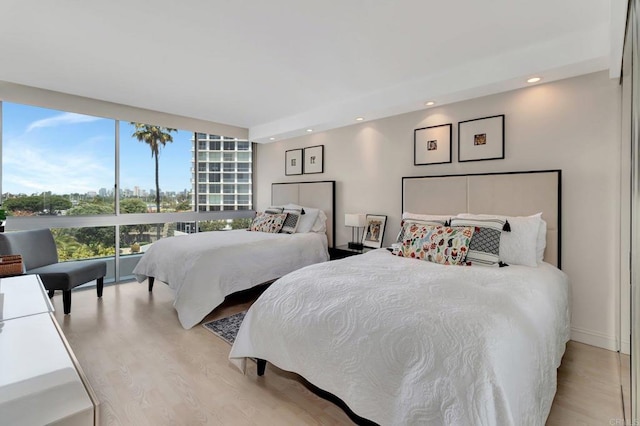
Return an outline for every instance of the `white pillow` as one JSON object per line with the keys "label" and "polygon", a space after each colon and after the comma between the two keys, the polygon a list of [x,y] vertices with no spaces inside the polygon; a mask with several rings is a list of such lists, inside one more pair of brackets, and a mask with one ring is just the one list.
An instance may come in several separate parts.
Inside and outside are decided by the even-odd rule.
{"label": "white pillow", "polygon": [[510,224],[511,232],[501,232],[500,243],[499,258],[503,262],[509,265],[523,265],[533,267],[538,266],[538,236],[540,228],[541,217],[541,213],[526,217],[461,213],[457,216],[461,218],[472,218],[476,219],[487,218],[497,218],[506,219]]}
{"label": "white pillow", "polygon": [[402,219],[412,219],[426,221],[443,221],[447,222],[451,219],[452,215],[435,215],[419,214],[407,212],[403,212]]}
{"label": "white pillow", "polygon": [[286,209],[301,209],[305,212],[300,216],[300,220],[297,228],[295,233],[306,233],[311,231],[318,217],[320,210],[315,208],[305,207],[298,205],[292,204],[288,204],[283,207]]}
{"label": "white pillow", "polygon": [[326,233],[327,228],[326,227],[326,223],[327,217],[323,210],[319,210],[319,213],[317,218],[311,230],[311,232],[320,233]]}
{"label": "white pillow", "polygon": [[536,255],[538,263],[543,263],[544,253],[546,246],[547,222],[540,218],[540,224],[538,232],[536,248]]}

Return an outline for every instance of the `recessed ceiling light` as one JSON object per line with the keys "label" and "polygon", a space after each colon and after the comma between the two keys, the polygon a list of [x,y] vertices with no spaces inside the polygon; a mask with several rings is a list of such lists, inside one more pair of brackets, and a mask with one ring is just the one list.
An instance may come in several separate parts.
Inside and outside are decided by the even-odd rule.
{"label": "recessed ceiling light", "polygon": [[310,128],[305,130],[308,132],[312,132],[314,130]]}
{"label": "recessed ceiling light", "polygon": [[542,79],[539,77],[532,77],[527,80],[527,83],[535,83],[540,81]]}
{"label": "recessed ceiling light", "polygon": [[363,121],[364,119],[364,117],[358,117],[354,120],[359,121]]}
{"label": "recessed ceiling light", "polygon": [[435,102],[433,101],[429,101],[424,104],[427,106],[431,106],[435,104]]}
{"label": "recessed ceiling light", "polygon": [[270,137],[269,139],[272,141],[276,140],[275,139],[275,137]]}

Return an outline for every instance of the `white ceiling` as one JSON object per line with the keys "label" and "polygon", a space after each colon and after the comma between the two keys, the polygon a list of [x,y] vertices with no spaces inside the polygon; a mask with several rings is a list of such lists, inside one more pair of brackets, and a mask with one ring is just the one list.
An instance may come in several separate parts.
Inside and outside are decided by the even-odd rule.
{"label": "white ceiling", "polygon": [[4,0],[0,5],[0,80],[247,128],[251,139],[260,143],[303,134],[309,128],[319,131],[355,123],[356,116],[370,120],[425,108],[425,101],[434,100],[438,105],[522,87],[529,76],[540,75],[544,82],[607,69],[613,78],[619,74],[627,2],[623,0],[469,0],[447,1],[423,0],[202,0],[111,0],[103,2],[75,0]]}

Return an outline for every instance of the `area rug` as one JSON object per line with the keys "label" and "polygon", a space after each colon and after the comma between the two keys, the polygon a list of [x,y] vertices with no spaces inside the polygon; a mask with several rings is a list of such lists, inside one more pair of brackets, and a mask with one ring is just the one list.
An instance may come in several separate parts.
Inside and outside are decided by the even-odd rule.
{"label": "area rug", "polygon": [[234,315],[209,322],[203,324],[204,327],[228,343],[232,345],[235,340],[237,334],[241,324],[247,311],[243,311]]}

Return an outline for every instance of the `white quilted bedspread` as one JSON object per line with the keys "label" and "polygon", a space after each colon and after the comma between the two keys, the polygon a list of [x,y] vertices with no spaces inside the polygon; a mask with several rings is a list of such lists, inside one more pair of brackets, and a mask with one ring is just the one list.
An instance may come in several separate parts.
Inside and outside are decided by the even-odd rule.
{"label": "white quilted bedspread", "polygon": [[358,415],[384,425],[544,425],[556,391],[557,370],[569,336],[568,282],[565,274],[547,263],[538,267],[512,266],[502,268],[446,266],[393,256],[385,250],[376,250],[363,255],[312,266],[291,273],[274,283],[250,308],[231,350],[230,360],[242,366],[246,357],[262,358],[285,370],[296,372],[317,386],[338,396]]}
{"label": "white quilted bedspread", "polygon": [[327,239],[325,234],[311,233],[282,234],[277,233],[251,232],[244,230],[230,230],[232,231],[205,232],[162,239],[153,244],[143,256],[133,271],[138,281],[142,282],[149,276],[168,284],[175,293],[174,305],[182,326],[187,329],[197,324],[230,294],[253,287],[257,285],[280,277],[299,268],[328,260]]}

